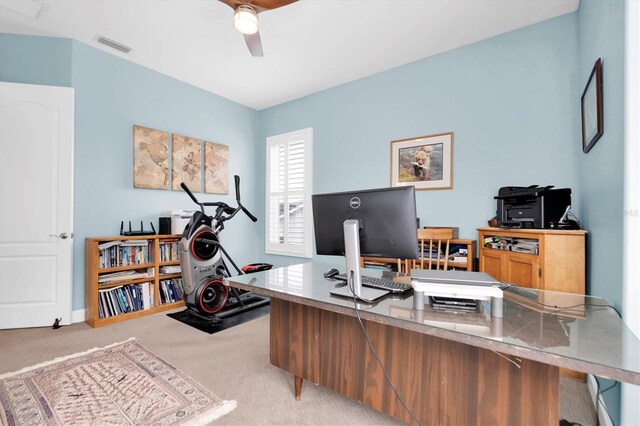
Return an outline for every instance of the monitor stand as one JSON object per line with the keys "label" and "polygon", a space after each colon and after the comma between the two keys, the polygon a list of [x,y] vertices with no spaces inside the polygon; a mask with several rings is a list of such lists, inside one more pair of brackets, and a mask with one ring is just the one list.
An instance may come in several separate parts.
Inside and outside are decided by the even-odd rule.
{"label": "monitor stand", "polygon": [[368,288],[363,288],[361,284],[360,263],[360,249],[359,238],[360,222],[354,219],[344,220],[343,226],[345,250],[347,286],[338,288],[331,291],[330,294],[353,298],[355,294],[356,299],[367,302],[372,302],[390,293],[388,290],[384,290]]}

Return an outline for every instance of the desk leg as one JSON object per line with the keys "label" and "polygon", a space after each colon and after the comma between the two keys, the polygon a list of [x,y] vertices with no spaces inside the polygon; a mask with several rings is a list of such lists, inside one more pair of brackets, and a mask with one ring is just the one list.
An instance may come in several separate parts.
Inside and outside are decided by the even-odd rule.
{"label": "desk leg", "polygon": [[299,401],[301,397],[302,386],[303,382],[303,378],[298,376],[294,376],[295,400]]}

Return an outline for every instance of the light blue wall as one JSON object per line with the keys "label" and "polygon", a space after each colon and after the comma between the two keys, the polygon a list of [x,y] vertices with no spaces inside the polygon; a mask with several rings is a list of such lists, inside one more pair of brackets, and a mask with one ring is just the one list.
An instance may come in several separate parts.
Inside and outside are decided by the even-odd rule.
{"label": "light blue wall", "polygon": [[[487,220],[494,216],[496,206],[493,197],[501,186],[538,184],[577,189],[576,159],[579,152],[578,133],[579,111],[576,107],[577,77],[577,45],[576,14],[570,14],[366,78],[264,110],[261,115],[264,137],[306,127],[314,128],[314,193],[389,186],[390,141],[394,140],[450,131],[454,131],[454,188],[450,190],[417,191],[417,207],[422,226],[458,226],[461,238],[477,239],[477,227],[487,226]],[[270,261],[277,264],[284,261],[274,256]],[[265,151],[263,144],[260,148],[261,158]]]}
{"label": "light blue wall", "polygon": [[0,81],[69,87],[71,87],[71,52],[72,40],[49,37],[28,37],[4,33],[0,33]]}
{"label": "light blue wall", "polygon": [[[604,134],[587,154],[580,154],[577,163],[581,194],[580,205],[582,224],[589,232],[587,263],[588,290],[589,294],[605,297],[607,301],[620,309],[622,302],[622,267],[624,196],[623,190],[624,172],[624,87],[625,15],[624,2],[617,0],[582,0],[578,11],[579,53],[578,80],[580,84],[580,96],[596,60],[601,56],[603,63],[603,104]],[[616,424],[620,423],[619,385],[604,394],[605,402]],[[603,382],[603,387],[608,387],[609,382]]]}
{"label": "light blue wall", "polygon": [[611,282],[622,283],[622,258],[620,254],[622,249],[623,211],[623,185],[624,103],[624,2],[613,0],[582,0],[578,13],[580,49],[579,78],[581,94],[597,59],[601,56],[603,63],[603,104],[604,134],[587,154],[580,153],[577,164],[581,197],[581,218],[585,227],[590,233],[589,258],[595,260],[589,263],[589,288],[591,294],[605,297],[617,306],[621,307],[622,287],[618,285],[612,287]]}
{"label": "light blue wall", "polygon": [[[120,220],[131,220],[136,229],[142,219],[147,230],[151,220],[158,230],[158,217],[163,210],[196,208],[184,192],[133,188],[133,159],[132,126],[136,124],[224,144],[230,147],[229,174],[240,174],[243,203],[258,215],[254,201],[262,187],[256,187],[256,181],[261,180],[253,166],[259,160],[253,148],[258,120],[256,111],[78,42],[42,37],[1,35],[1,55],[0,80],[27,83],[72,86],[75,90],[74,234],[73,310],[84,309],[84,241],[85,237],[118,235]],[[240,215],[228,222],[221,241],[240,265],[261,260],[256,238],[257,231],[245,215]],[[195,194],[202,201],[224,201],[235,206],[233,184],[230,180],[230,195]],[[10,61],[6,61],[5,52],[11,52]]]}

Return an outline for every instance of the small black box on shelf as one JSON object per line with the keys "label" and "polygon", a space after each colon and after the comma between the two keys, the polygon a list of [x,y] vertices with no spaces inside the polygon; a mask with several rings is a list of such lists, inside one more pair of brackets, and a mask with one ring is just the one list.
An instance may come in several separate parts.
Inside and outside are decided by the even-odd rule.
{"label": "small black box on shelf", "polygon": [[159,220],[159,234],[162,235],[166,235],[171,234],[171,218],[169,217],[160,217]]}

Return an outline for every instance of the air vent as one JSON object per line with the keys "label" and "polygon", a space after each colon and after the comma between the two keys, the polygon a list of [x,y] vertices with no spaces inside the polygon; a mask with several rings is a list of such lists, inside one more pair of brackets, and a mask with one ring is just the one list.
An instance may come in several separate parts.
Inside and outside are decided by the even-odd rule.
{"label": "air vent", "polygon": [[124,53],[127,53],[131,51],[131,48],[125,45],[108,38],[98,34],[97,39],[98,42],[117,50],[118,50]]}

